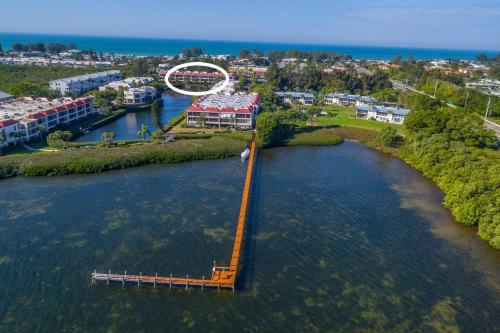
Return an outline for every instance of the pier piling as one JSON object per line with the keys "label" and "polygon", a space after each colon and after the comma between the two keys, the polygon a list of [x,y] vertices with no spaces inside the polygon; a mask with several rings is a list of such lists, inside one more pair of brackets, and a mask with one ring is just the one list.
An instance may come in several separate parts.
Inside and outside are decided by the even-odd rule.
{"label": "pier piling", "polygon": [[127,271],[122,275],[116,274],[112,274],[110,269],[107,274],[97,273],[96,269],[91,275],[93,285],[98,281],[105,281],[109,286],[111,281],[122,282],[123,287],[128,281],[129,283],[136,282],[139,289],[141,283],[152,284],[156,289],[156,285],[169,284],[170,291],[174,286],[184,287],[187,292],[189,285],[197,286],[201,286],[202,292],[207,287],[217,288],[218,292],[223,288],[230,288],[234,294],[235,286],[244,233],[249,198],[252,179],[256,148],[256,133],[254,132],[252,136],[250,151],[244,185],[239,215],[237,223],[235,236],[231,258],[229,266],[217,266],[214,259],[211,278],[206,280],[204,275],[201,280],[190,278],[188,273],[185,278],[175,277],[171,274],[167,277],[158,276],[158,272],[153,276],[143,276],[142,272],[138,275],[127,275]]}

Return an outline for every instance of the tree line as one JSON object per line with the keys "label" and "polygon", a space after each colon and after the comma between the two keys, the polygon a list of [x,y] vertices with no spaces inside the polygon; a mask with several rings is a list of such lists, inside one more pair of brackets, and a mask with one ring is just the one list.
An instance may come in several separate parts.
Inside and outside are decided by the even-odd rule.
{"label": "tree line", "polygon": [[78,49],[76,45],[72,43],[67,44],[57,43],[48,43],[46,44],[38,42],[36,43],[29,43],[25,44],[19,43],[12,43],[11,49],[16,52],[37,52],[55,54],[74,49]]}
{"label": "tree line", "polygon": [[320,92],[325,93],[338,92],[342,92],[366,94],[371,94],[378,91],[392,87],[389,76],[381,71],[377,71],[374,75],[359,74],[353,70],[349,71],[338,71],[326,72],[320,67],[313,64],[308,64],[304,69],[299,69],[295,66],[286,66],[282,69],[276,64],[272,64],[268,69],[266,76],[267,83],[280,90],[292,90]]}

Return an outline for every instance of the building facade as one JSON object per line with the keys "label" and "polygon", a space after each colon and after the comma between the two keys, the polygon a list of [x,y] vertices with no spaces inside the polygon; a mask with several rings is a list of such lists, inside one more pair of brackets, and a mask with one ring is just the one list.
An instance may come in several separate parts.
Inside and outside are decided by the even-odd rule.
{"label": "building facade", "polygon": [[201,97],[188,108],[187,113],[187,125],[191,127],[198,127],[202,126],[211,127],[231,127],[241,129],[249,129],[253,128],[256,116],[260,109],[260,94],[256,93],[240,93],[206,95]]}
{"label": "building facade", "polygon": [[351,95],[347,94],[339,93],[333,93],[331,94],[324,94],[324,100],[325,104],[332,105],[337,105],[348,106],[352,107],[362,105],[362,104],[367,105],[374,105],[377,101],[376,99],[370,96]]}
{"label": "building facade", "polygon": [[378,121],[396,124],[403,124],[406,116],[412,110],[400,108],[370,105],[360,105],[356,107],[356,117],[366,119],[373,119]]}
{"label": "building facade", "polygon": [[46,133],[52,130],[59,124],[68,124],[76,122],[94,113],[93,99],[90,95],[89,97],[76,99],[66,98],[53,99],[41,98],[36,99],[28,98],[20,98],[0,103],[0,139],[6,144],[10,144],[22,141],[27,142],[36,139],[40,136],[40,130],[42,125]]}
{"label": "building facade", "polygon": [[155,100],[156,96],[156,89],[152,87],[146,86],[142,86],[144,87],[130,88],[124,91],[124,104],[131,105],[142,105],[150,103]]}
{"label": "building facade", "polygon": [[209,72],[187,71],[177,71],[172,73],[169,79],[173,82],[177,82],[184,83],[188,82],[193,83],[216,83],[217,81],[224,80],[225,76],[220,72]]}
{"label": "building facade", "polygon": [[109,83],[114,81],[118,81],[122,79],[122,75],[120,71],[116,70],[110,70],[112,71],[107,71],[84,75],[71,77],[50,81],[50,89],[60,91],[62,95],[71,94],[78,95],[90,90],[97,89],[102,86]]}
{"label": "building facade", "polygon": [[314,96],[312,93],[300,92],[278,92],[276,93],[278,100],[278,102],[282,104],[285,103],[292,104],[293,102],[297,102],[306,105],[312,105],[314,102]]}

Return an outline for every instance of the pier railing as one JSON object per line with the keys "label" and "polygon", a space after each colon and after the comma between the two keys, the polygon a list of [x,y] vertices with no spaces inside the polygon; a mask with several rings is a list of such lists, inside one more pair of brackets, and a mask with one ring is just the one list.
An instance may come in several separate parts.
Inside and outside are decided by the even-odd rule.
{"label": "pier railing", "polygon": [[181,287],[187,289],[191,286],[201,287],[202,291],[205,287],[221,289],[222,288],[230,288],[234,292],[241,252],[243,244],[243,239],[251,185],[253,172],[253,166],[255,158],[256,148],[256,134],[254,131],[252,138],[249,157],[238,220],[236,230],[231,258],[229,266],[218,266],[214,263],[211,274],[210,279],[200,278],[192,278],[187,275],[184,277],[164,276],[159,276],[157,272],[154,276],[148,275],[143,275],[142,272],[138,275],[131,275],[126,272],[122,274],[111,273],[111,270],[106,273],[99,273],[95,271],[91,273],[92,285],[100,281],[105,281],[108,285],[112,283],[121,283],[123,287],[127,284],[135,284],[139,287],[143,284],[151,285],[155,288],[160,286],[177,287]]}

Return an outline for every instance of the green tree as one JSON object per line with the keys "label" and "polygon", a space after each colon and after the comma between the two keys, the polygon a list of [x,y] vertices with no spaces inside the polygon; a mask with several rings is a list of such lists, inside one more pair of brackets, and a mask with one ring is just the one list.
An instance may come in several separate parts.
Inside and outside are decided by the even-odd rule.
{"label": "green tree", "polygon": [[240,57],[244,59],[246,59],[250,57],[251,53],[248,49],[244,48],[240,50]]}
{"label": "green tree", "polygon": [[183,49],[182,52],[184,59],[190,59],[192,57],[192,53],[191,49],[185,48],[187,49]]}
{"label": "green tree", "polygon": [[257,136],[257,143],[259,147],[268,147],[272,146],[276,144],[283,139],[284,132],[278,117],[276,113],[265,112],[260,114],[257,118],[256,122]]}
{"label": "green tree", "polygon": [[276,87],[274,88],[280,87],[280,71],[279,67],[275,64],[273,63],[268,69],[265,75],[267,81],[271,86]]}
{"label": "green tree", "polygon": [[44,141],[44,137],[46,133],[46,127],[42,124],[41,124],[37,126],[39,132],[40,140]]}
{"label": "green tree", "polygon": [[13,51],[18,52],[18,53],[23,51],[24,47],[23,44],[19,43],[13,43],[11,47]]}
{"label": "green tree", "polygon": [[198,118],[197,121],[198,126],[203,129],[204,127],[205,129],[206,119],[207,119],[205,113],[201,112]]}
{"label": "green tree", "polygon": [[159,130],[155,130],[151,135],[151,138],[152,142],[157,144],[163,142],[161,141],[165,140],[164,134],[162,130],[158,129]]}
{"label": "green tree", "polygon": [[191,50],[191,53],[193,57],[201,57],[199,56],[203,55],[203,50],[201,48],[197,47],[193,47]]}
{"label": "green tree", "polygon": [[113,132],[103,132],[101,135],[101,140],[107,145],[105,146],[109,146],[112,142],[115,137],[115,133]]}
{"label": "green tree", "polygon": [[384,145],[388,147],[395,147],[399,146],[402,140],[400,139],[402,139],[398,134],[396,129],[392,127],[386,127],[382,129],[381,134],[381,140]]}
{"label": "green tree", "polygon": [[156,129],[162,128],[161,127],[161,114],[160,107],[157,101],[154,101],[151,105],[151,109],[150,107],[151,113],[151,118],[154,125]]}
{"label": "green tree", "polygon": [[146,136],[151,135],[151,133],[147,125],[146,124],[142,124],[140,129],[137,134],[138,137],[142,137],[144,142],[146,140]]}
{"label": "green tree", "polygon": [[33,98],[45,96],[47,95],[47,91],[43,89],[40,85],[33,83],[25,81],[23,81],[11,87],[9,90],[10,93],[15,96],[28,97],[33,97]]}
{"label": "green tree", "polygon": [[14,138],[14,144],[17,145],[21,143],[22,141],[22,133],[18,131],[12,131],[14,132],[10,132],[9,136],[12,138]]}
{"label": "green tree", "polygon": [[320,107],[316,106],[311,106],[307,108],[307,114],[309,118],[309,124],[310,126],[314,126],[314,118],[320,115],[321,109]]}
{"label": "green tree", "polygon": [[143,58],[135,58],[132,60],[131,67],[131,72],[132,76],[142,76],[146,75],[149,71],[149,67],[147,59]]}

